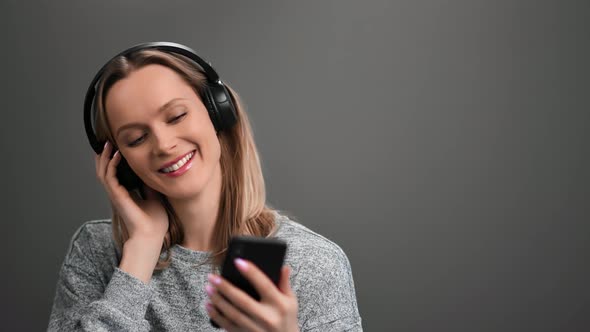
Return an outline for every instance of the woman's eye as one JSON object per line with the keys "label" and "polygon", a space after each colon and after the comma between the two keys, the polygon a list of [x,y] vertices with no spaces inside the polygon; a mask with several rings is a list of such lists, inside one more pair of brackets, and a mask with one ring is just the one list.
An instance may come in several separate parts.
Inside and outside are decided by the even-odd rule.
{"label": "woman's eye", "polygon": [[177,121],[181,118],[185,116],[188,113],[184,113],[174,118],[170,121],[172,123]]}
{"label": "woman's eye", "polygon": [[[143,136],[142,136],[136,140],[128,144],[129,147],[132,147],[138,145],[142,141],[145,136],[144,134]],[[170,123],[174,123],[176,122],[185,116],[188,113],[184,113],[174,118],[173,119],[168,122]]]}
{"label": "woman's eye", "polygon": [[134,141],[129,144],[127,145],[131,147],[135,146],[140,143],[143,138],[146,135],[141,136],[139,139],[138,139]]}

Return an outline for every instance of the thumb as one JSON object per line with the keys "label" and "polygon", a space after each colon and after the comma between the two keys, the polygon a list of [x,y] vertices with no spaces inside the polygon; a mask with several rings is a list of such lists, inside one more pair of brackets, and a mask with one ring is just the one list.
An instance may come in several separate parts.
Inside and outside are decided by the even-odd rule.
{"label": "thumb", "polygon": [[291,268],[287,265],[286,265],[282,267],[281,272],[281,277],[279,283],[279,288],[281,292],[287,295],[291,295],[294,293],[293,292],[290,285],[289,277],[291,273]]}

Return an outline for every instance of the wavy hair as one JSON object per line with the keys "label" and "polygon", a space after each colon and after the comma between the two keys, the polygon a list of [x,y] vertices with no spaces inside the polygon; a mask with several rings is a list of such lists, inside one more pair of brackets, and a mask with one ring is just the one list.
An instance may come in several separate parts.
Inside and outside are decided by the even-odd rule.
{"label": "wavy hair", "polygon": [[[206,262],[219,269],[225,257],[231,236],[246,235],[269,237],[276,231],[274,210],[266,201],[266,193],[259,155],[255,144],[252,130],[243,104],[238,94],[226,84],[236,109],[238,121],[231,129],[219,132],[218,137],[221,148],[221,155],[220,159],[222,176],[222,182],[219,209],[211,241],[212,254]],[[133,71],[150,64],[159,64],[174,70],[200,97],[207,83],[204,72],[185,56],[153,50],[142,50],[126,56],[119,56],[108,63],[99,83],[96,98],[96,135],[100,142],[108,140],[118,149],[106,115],[105,98],[110,88],[118,81],[130,75]],[[169,227],[160,253],[166,253],[166,257],[158,260],[155,270],[163,270],[169,266],[172,254],[170,247],[183,242],[184,232],[182,224],[165,195],[158,195],[167,212],[169,220]],[[112,206],[112,232],[117,247],[121,253],[123,244],[130,237],[121,215]],[[136,190],[130,194],[136,202],[141,199],[140,191]]]}

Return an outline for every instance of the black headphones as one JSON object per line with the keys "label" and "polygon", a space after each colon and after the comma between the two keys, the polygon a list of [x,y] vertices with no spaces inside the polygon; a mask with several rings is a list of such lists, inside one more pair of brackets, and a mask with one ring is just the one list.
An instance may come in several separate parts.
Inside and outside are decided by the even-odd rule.
{"label": "black headphones", "polygon": [[[127,56],[137,51],[149,49],[156,49],[169,53],[173,53],[185,56],[197,64],[204,73],[207,79],[207,84],[200,96],[208,111],[211,120],[215,128],[216,132],[227,130],[237,123],[237,113],[230,94],[217,73],[210,64],[197,55],[195,51],[186,46],[177,43],[169,42],[149,42],[136,45],[128,49],[121,52],[112,58],[100,69],[91,82],[85,97],[84,106],[84,120],[86,133],[90,144],[94,151],[98,154],[102,152],[105,142],[99,142],[96,136],[95,129],[96,116],[95,99],[97,91],[97,84],[102,77],[104,71],[109,63],[114,59],[120,56]],[[117,170],[117,176],[121,184],[129,190],[136,188],[140,188],[142,182],[129,167],[124,158],[121,158]]]}

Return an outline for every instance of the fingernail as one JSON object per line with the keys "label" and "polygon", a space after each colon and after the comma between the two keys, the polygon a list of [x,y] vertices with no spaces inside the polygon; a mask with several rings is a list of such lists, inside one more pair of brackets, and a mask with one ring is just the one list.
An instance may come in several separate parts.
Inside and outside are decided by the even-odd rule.
{"label": "fingernail", "polygon": [[244,260],[240,258],[236,258],[234,261],[236,265],[240,270],[245,271],[247,270],[248,266],[245,260]]}
{"label": "fingernail", "polygon": [[103,149],[106,149],[107,145],[108,145],[109,141],[106,141],[104,146]]}
{"label": "fingernail", "polygon": [[212,307],[211,303],[207,302],[205,306],[207,311],[211,311]]}
{"label": "fingernail", "polygon": [[216,285],[219,285],[221,283],[221,279],[219,277],[212,274],[209,274],[208,277],[209,281]]}
{"label": "fingernail", "polygon": [[207,293],[209,296],[213,295],[214,291],[214,289],[211,285],[207,284],[205,288]]}

